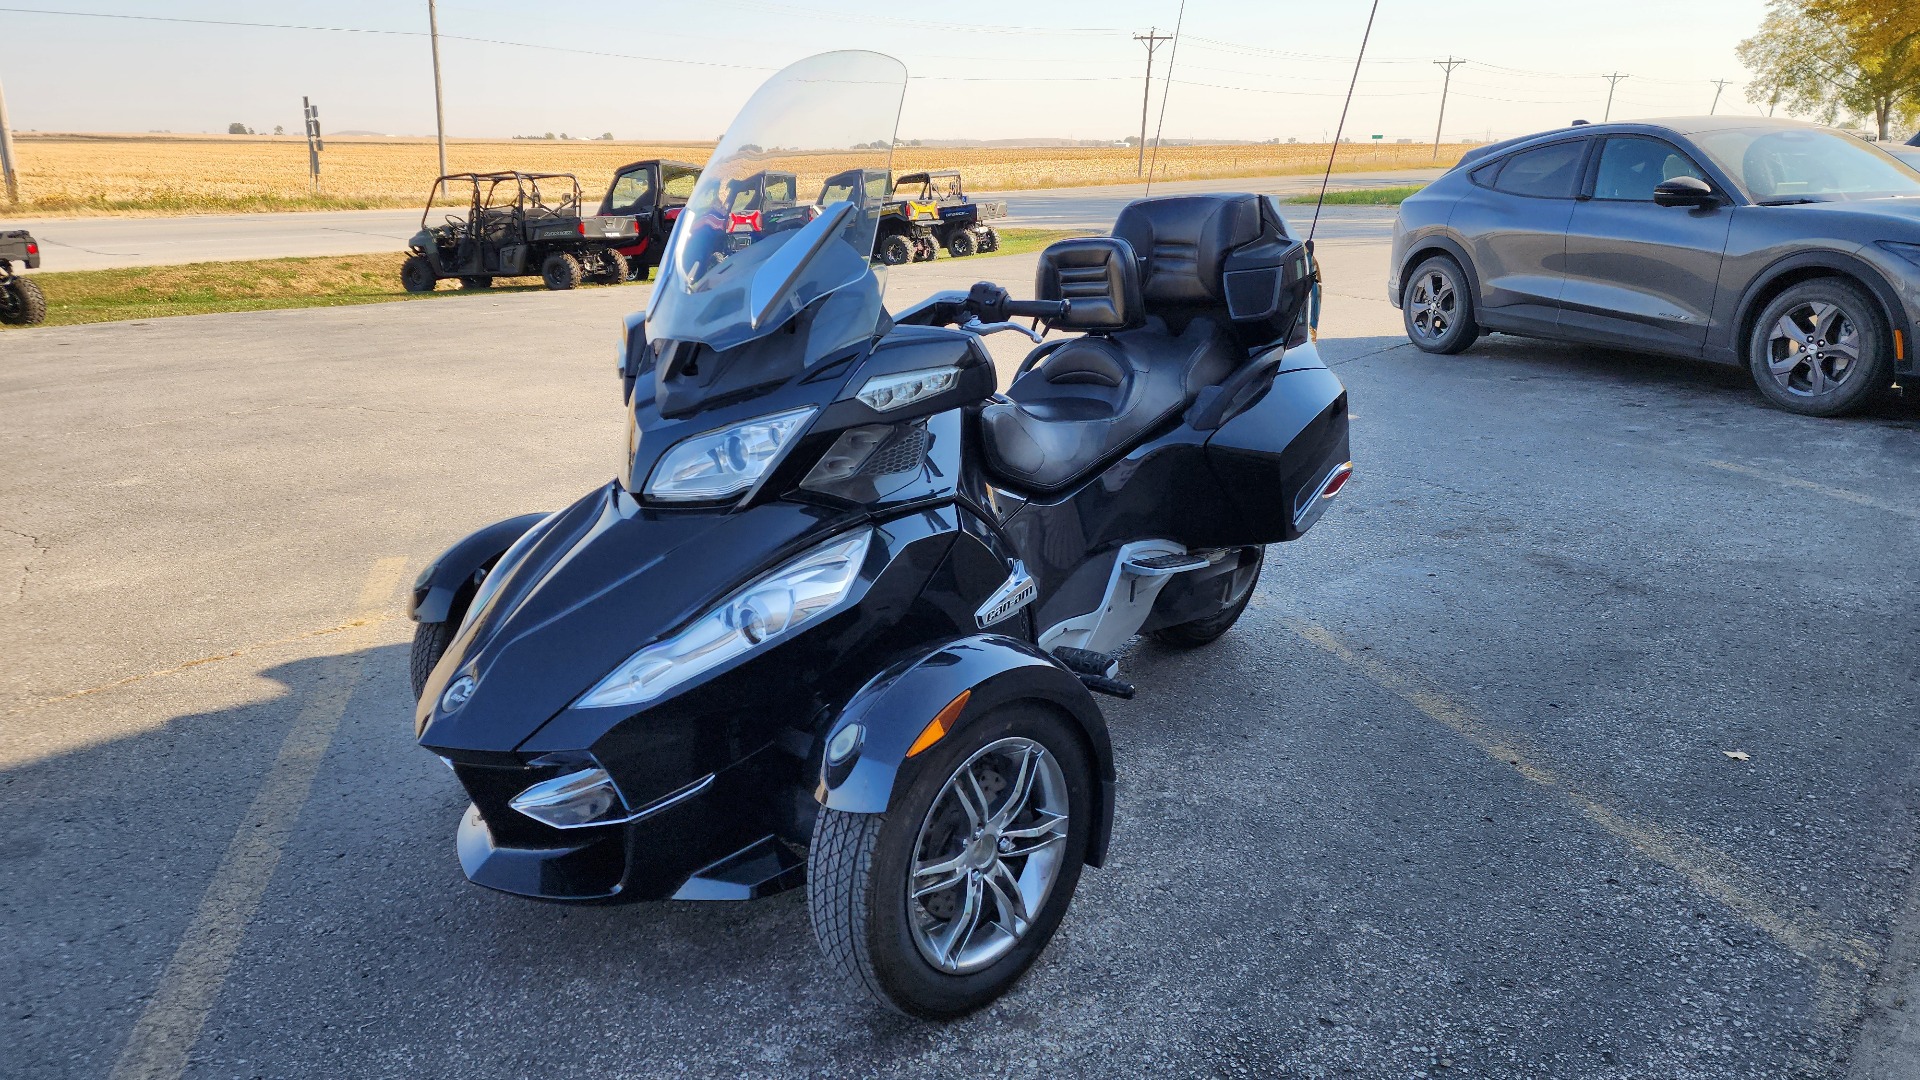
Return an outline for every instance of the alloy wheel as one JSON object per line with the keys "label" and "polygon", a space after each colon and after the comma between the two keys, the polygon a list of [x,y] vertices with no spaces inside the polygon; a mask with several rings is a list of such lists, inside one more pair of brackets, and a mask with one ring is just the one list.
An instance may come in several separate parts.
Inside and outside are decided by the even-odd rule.
{"label": "alloy wheel", "polygon": [[1037,741],[1012,736],[982,747],[954,772],[934,800],[915,840],[907,888],[909,925],[920,955],[942,973],[966,974],[989,966],[1012,950],[1030,928],[1060,873],[1068,835],[1068,787],[1061,765]]}
{"label": "alloy wheel", "polygon": [[1411,324],[1416,333],[1428,340],[1437,340],[1443,337],[1455,323],[1458,300],[1457,290],[1450,276],[1440,270],[1430,270],[1415,280],[1408,299]]}
{"label": "alloy wheel", "polygon": [[1800,397],[1819,397],[1837,391],[1860,364],[1860,330],[1855,320],[1839,305],[1823,301],[1808,301],[1785,312],[1769,330],[1767,364],[1769,373],[1783,392]]}

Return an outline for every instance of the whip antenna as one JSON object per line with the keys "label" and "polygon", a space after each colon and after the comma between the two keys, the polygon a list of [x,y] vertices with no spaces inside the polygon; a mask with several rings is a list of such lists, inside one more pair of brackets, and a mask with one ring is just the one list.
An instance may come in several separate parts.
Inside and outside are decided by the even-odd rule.
{"label": "whip antenna", "polygon": [[1186,0],[1181,0],[1163,88],[1163,95],[1161,107],[1155,129],[1153,158],[1147,173],[1145,194],[1150,196],[1160,145],[1168,96],[1170,92],[1174,67],[1177,56]]}
{"label": "whip antenna", "polygon": [[1316,203],[1313,219],[1306,242],[1311,245],[1321,211],[1348,113],[1373,23],[1379,4],[1379,0],[1373,0],[1350,85],[1331,147],[1327,167]]}

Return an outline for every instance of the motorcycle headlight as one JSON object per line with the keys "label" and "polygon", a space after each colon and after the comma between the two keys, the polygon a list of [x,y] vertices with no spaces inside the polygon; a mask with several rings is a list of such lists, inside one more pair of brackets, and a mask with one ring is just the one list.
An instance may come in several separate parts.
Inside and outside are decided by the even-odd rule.
{"label": "motorcycle headlight", "polygon": [[808,407],[752,419],[728,428],[686,438],[669,449],[655,466],[643,492],[652,499],[667,501],[710,501],[736,495],[752,487],[805,426],[815,410]]}
{"label": "motorcycle headlight", "polygon": [[870,545],[872,530],[868,529],[821,545],[739,590],[681,631],[640,650],[574,703],[576,707],[591,708],[637,705],[656,700],[677,686],[755,649],[781,639],[839,609],[848,600]]}

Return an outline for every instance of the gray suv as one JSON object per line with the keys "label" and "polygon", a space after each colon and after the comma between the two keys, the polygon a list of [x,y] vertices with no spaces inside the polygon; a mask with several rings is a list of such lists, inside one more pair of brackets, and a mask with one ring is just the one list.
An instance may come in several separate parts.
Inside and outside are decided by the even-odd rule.
{"label": "gray suv", "polygon": [[1414,345],[1432,353],[1459,353],[1484,330],[1633,349],[1746,366],[1764,397],[1793,412],[1830,417],[1856,409],[1898,377],[1915,374],[1912,328],[1920,322],[1920,173],[1877,147],[1840,131],[1784,120],[1717,117],[1570,127],[1481,148],[1401,206],[1396,224],[1389,291]]}

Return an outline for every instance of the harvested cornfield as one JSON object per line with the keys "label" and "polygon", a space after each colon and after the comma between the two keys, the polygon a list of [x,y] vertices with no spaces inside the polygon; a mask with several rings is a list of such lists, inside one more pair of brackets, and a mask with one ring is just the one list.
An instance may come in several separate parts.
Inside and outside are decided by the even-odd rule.
{"label": "harvested cornfield", "polygon": [[[300,136],[24,135],[16,138],[22,202],[0,208],[0,215],[183,214],[419,206],[438,171],[433,140],[365,137],[329,137],[322,161],[322,192],[314,195],[308,181],[306,144]],[[980,191],[1129,183],[1136,179],[1136,151],[1122,147],[900,147],[893,156],[895,172],[940,168],[961,168],[970,189]],[[455,140],[448,143],[448,169],[453,172],[504,170],[575,173],[590,203],[597,200],[618,165],[660,156],[699,163],[710,154],[711,144],[537,140]],[[1229,144],[1167,147],[1160,151],[1157,177],[1168,180],[1313,173],[1326,166],[1327,144]],[[1434,164],[1431,146],[1343,144],[1335,169],[1347,171],[1422,167]],[[813,191],[825,177],[864,160],[864,156],[823,153],[768,157],[766,166],[799,173],[803,193]],[[1439,163],[1451,164],[1467,147],[1443,146]]]}

